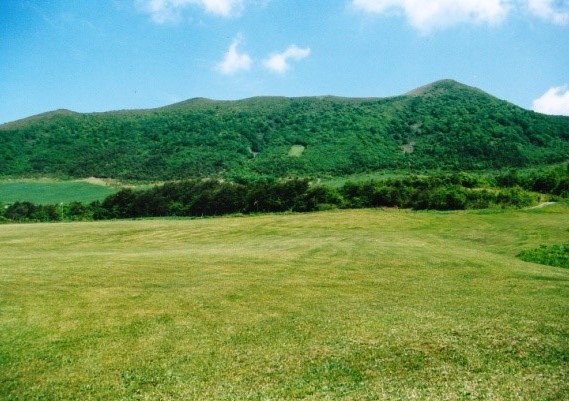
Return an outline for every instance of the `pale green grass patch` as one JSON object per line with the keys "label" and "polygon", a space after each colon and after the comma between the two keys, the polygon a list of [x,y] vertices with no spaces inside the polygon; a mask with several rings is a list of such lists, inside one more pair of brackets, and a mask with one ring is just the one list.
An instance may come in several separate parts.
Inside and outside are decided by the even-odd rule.
{"label": "pale green grass patch", "polygon": [[87,400],[323,400],[429,399],[434,400],[562,400],[568,398],[569,271],[525,262],[514,257],[522,249],[545,243],[557,243],[567,234],[566,207],[545,211],[527,211],[438,213],[368,210],[196,220],[154,220],[89,223],[0,225],[0,400],[76,399]]}
{"label": "pale green grass patch", "polygon": [[295,157],[301,157],[305,150],[305,146],[301,145],[294,145],[289,149],[288,156]]}
{"label": "pale green grass patch", "polygon": [[37,204],[50,204],[69,203],[75,201],[87,203],[97,200],[102,200],[107,196],[116,192],[115,188],[86,181],[64,181],[46,180],[10,180],[0,181],[0,203],[11,203],[19,201],[28,201]]}

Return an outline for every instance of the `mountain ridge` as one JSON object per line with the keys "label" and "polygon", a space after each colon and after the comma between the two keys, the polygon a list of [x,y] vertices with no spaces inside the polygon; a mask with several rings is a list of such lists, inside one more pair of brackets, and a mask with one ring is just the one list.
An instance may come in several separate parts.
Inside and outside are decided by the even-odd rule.
{"label": "mountain ridge", "polygon": [[[135,179],[170,179],[204,177],[239,179],[249,177],[334,176],[382,170],[472,170],[519,167],[551,164],[567,160],[566,142],[569,138],[569,117],[548,116],[533,112],[499,99],[479,89],[451,80],[440,80],[398,96],[361,98],[347,98],[331,96],[303,97],[264,96],[235,100],[218,100],[195,98],[153,109],[124,110],[99,113],[77,113],[65,110],[44,113],[0,126],[0,176],[37,175],[79,177],[92,176]],[[289,151],[295,146],[303,146],[301,154]]]}
{"label": "mountain ridge", "polygon": [[166,105],[148,108],[132,109],[120,109],[90,112],[79,112],[64,108],[56,109],[43,112],[0,124],[0,129],[5,128],[11,125],[38,118],[49,117],[53,115],[64,114],[89,115],[98,115],[110,113],[139,112],[143,113],[172,108],[177,108],[190,105],[202,105],[222,103],[234,103],[247,102],[259,100],[275,100],[298,99],[329,99],[352,102],[355,101],[369,101],[396,98],[408,96],[418,96],[423,91],[435,88],[441,85],[449,84],[459,86],[464,88],[473,89],[482,93],[487,93],[477,88],[463,84],[452,79],[442,79],[419,87],[400,95],[395,95],[380,97],[371,96],[355,97],[333,95],[297,96],[265,95],[255,96],[232,100],[208,98],[199,96]]}

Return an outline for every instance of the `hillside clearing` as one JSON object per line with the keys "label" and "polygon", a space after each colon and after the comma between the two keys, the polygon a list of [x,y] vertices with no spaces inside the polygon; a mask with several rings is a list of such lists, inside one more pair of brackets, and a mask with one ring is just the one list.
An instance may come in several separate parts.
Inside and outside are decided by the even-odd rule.
{"label": "hillside clearing", "polygon": [[444,213],[370,210],[335,211],[322,213],[188,220],[150,220],[89,223],[0,225],[0,400],[80,399],[85,400],[323,400],[371,400],[394,399],[449,400],[563,400],[569,398],[569,331],[569,270],[519,261],[515,255],[523,249],[562,242],[567,237],[567,207],[560,204],[537,210]]}
{"label": "hillside clearing", "polygon": [[294,157],[301,157],[305,150],[305,146],[299,145],[292,145],[288,153],[289,156]]}

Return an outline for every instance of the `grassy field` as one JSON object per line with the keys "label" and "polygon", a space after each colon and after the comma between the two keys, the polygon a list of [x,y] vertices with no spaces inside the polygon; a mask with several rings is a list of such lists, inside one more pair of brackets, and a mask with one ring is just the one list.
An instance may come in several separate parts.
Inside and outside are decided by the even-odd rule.
{"label": "grassy field", "polygon": [[107,196],[117,191],[114,187],[91,183],[86,181],[66,181],[44,180],[5,180],[0,182],[0,203],[10,203],[18,201],[27,201],[39,204],[48,204],[69,203],[75,201],[79,201],[85,203],[89,203],[96,200],[102,200]]}
{"label": "grassy field", "polygon": [[569,400],[569,270],[520,261],[514,256],[523,250],[568,241],[567,206],[556,205],[541,209],[519,211],[428,213],[388,210],[364,210],[192,220],[153,220],[80,223],[3,225],[0,232],[0,400],[533,400]]}

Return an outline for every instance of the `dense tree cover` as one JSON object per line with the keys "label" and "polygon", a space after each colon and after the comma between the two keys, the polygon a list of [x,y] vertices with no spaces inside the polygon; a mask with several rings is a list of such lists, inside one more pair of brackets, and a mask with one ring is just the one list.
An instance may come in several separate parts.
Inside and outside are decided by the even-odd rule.
{"label": "dense tree cover", "polygon": [[[215,180],[190,180],[170,182],[147,189],[138,190],[124,189],[108,197],[102,202],[97,201],[87,205],[76,202],[64,205],[35,205],[29,202],[18,202],[5,206],[0,214],[0,221],[44,221],[109,219],[176,216],[210,216],[241,213],[286,212],[305,212],[337,208],[397,207],[419,210],[455,210],[503,207],[526,207],[535,204],[541,197],[534,190],[556,196],[569,197],[569,179],[565,165],[515,176],[517,181],[504,181],[511,173],[490,177],[479,176],[469,173],[444,174],[432,176],[420,176],[412,175],[395,179],[348,182],[339,187],[316,184],[312,185],[305,179],[297,179],[277,181],[259,181],[246,184]],[[532,190],[523,189],[520,184]]]}
{"label": "dense tree cover", "polygon": [[512,169],[497,175],[495,178],[495,184],[500,187],[511,187],[518,186],[527,190],[542,193],[557,195],[567,198],[569,197],[569,164],[564,165],[560,165],[544,169],[540,169],[528,172],[522,172]]}
{"label": "dense tree cover", "polygon": [[[408,171],[435,170],[457,171],[543,165],[566,161],[568,157],[569,118],[542,115],[525,110],[453,81],[440,81],[402,96],[382,99],[350,99],[330,97],[296,98],[255,98],[238,101],[218,101],[195,99],[159,109],[86,114],[58,111],[0,126],[0,176],[44,175],[62,177],[82,177],[93,176],[126,179],[162,180],[205,178],[222,178],[244,183],[262,177],[280,178],[338,176],[389,169]],[[290,155],[289,150],[296,145],[305,147],[301,155]]]}

